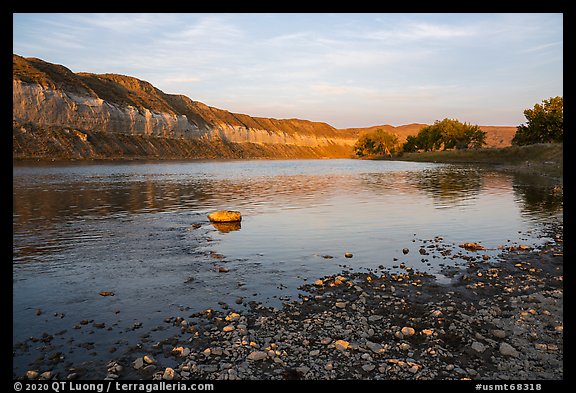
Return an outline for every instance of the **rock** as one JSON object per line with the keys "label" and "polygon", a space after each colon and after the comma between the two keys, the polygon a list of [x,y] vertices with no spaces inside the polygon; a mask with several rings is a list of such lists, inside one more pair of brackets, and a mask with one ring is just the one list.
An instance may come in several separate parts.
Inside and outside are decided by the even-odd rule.
{"label": "rock", "polygon": [[144,365],[144,361],[142,357],[138,357],[133,363],[133,365],[134,369],[138,370],[142,368]]}
{"label": "rock", "polygon": [[347,303],[345,302],[336,302],[335,305],[337,308],[343,309],[345,308]]}
{"label": "rock", "polygon": [[147,364],[156,364],[156,360],[150,355],[145,355],[143,358],[144,362]]}
{"label": "rock", "polygon": [[368,342],[367,340],[366,345],[372,352],[377,353],[383,352],[383,350],[382,345],[369,341]]}
{"label": "rock", "polygon": [[162,378],[165,380],[173,380],[175,376],[175,372],[173,368],[167,367],[164,372]]}
{"label": "rock", "polygon": [[423,329],[421,332],[421,334],[427,337],[431,336],[433,334],[433,330],[429,329]]}
{"label": "rock", "polygon": [[337,340],[335,343],[335,348],[338,350],[343,351],[350,347],[350,343],[344,340]]}
{"label": "rock", "polygon": [[221,266],[216,266],[214,269],[219,272],[224,273],[230,272],[228,271],[230,270],[226,268]]}
{"label": "rock", "polygon": [[321,339],[321,344],[326,345],[330,344],[332,341],[332,339],[328,337],[326,338]]}
{"label": "rock", "polygon": [[403,327],[401,330],[401,332],[405,338],[406,337],[411,336],[415,334],[415,329],[411,327]]}
{"label": "rock", "polygon": [[51,371],[47,371],[43,373],[39,376],[42,378],[47,380],[52,378],[53,377],[53,373]]}
{"label": "rock", "polygon": [[317,279],[319,280],[314,281],[314,285],[319,286],[323,286],[324,284],[323,280]]}
{"label": "rock", "polygon": [[309,352],[310,357],[311,356],[315,356],[314,357],[319,355],[320,354],[320,350],[313,350]]}
{"label": "rock", "polygon": [[240,222],[242,219],[241,213],[237,211],[230,211],[225,210],[221,211],[218,211],[208,214],[208,219],[212,222],[221,223],[236,222]]}
{"label": "rock", "polygon": [[500,338],[505,338],[506,336],[506,332],[502,330],[501,330],[496,329],[492,331],[492,333],[495,337]]}
{"label": "rock", "polygon": [[235,321],[241,318],[240,314],[233,312],[232,312],[226,316],[225,319],[227,321]]}
{"label": "rock", "polygon": [[98,293],[100,294],[98,295],[106,297],[107,296],[114,296],[114,293],[112,292],[107,291],[103,291]]}
{"label": "rock", "polygon": [[409,249],[407,248],[403,248],[402,252],[404,253],[402,254],[408,254],[409,253]]}
{"label": "rock", "polygon": [[376,366],[373,364],[366,364],[362,366],[362,369],[367,372],[369,372],[375,369]]}
{"label": "rock", "polygon": [[473,342],[471,346],[473,350],[474,350],[479,353],[481,353],[485,351],[486,349],[485,345],[476,341],[474,342]]}
{"label": "rock", "polygon": [[211,349],[211,354],[215,356],[220,356],[224,353],[223,352],[222,348],[218,347],[216,347]]}
{"label": "rock", "polygon": [[234,330],[236,328],[232,325],[228,325],[223,328],[224,333],[225,332],[229,332]]}
{"label": "rock", "polygon": [[268,356],[267,352],[261,351],[253,351],[255,352],[251,352],[247,357],[247,359],[254,361],[262,360],[267,358]]}
{"label": "rock", "polygon": [[519,355],[518,351],[508,343],[502,342],[500,345],[499,350],[501,354],[505,356],[518,357]]}
{"label": "rock", "polygon": [[343,255],[347,258],[352,258],[353,256],[353,254],[349,252],[347,252]]}
{"label": "rock", "polygon": [[[177,347],[174,347],[171,352],[176,356],[180,357],[187,356],[184,354],[186,349],[181,346]],[[188,348],[188,355],[189,353],[190,352]]]}
{"label": "rock", "polygon": [[472,251],[485,250],[486,248],[481,245],[477,243],[464,243],[459,245],[462,248],[464,248],[470,251]]}
{"label": "rock", "polygon": [[26,378],[29,379],[34,379],[38,378],[39,374],[40,373],[34,370],[28,370],[26,373]]}

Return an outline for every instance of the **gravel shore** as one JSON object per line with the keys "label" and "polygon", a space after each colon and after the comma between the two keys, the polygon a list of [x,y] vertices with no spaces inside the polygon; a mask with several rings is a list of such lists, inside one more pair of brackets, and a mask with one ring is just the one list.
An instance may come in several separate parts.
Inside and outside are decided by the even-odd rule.
{"label": "gravel shore", "polygon": [[[349,273],[324,277],[303,286],[299,300],[288,302],[280,309],[252,303],[248,309],[219,311],[207,310],[191,315],[166,318],[165,324],[180,328],[180,333],[150,345],[146,356],[124,357],[109,363],[105,375],[109,379],[220,380],[344,379],[387,380],[563,380],[563,243],[562,228],[555,228],[550,234],[550,240],[537,249],[522,245],[504,247],[498,259],[489,257],[480,246],[475,249],[472,244],[448,247],[438,238],[430,241],[426,249],[419,248],[422,255],[434,252],[459,260],[459,265],[445,268],[443,273],[452,279],[441,283],[434,277],[400,265],[400,273],[383,272]],[[173,359],[171,367],[163,363],[162,359]]]}

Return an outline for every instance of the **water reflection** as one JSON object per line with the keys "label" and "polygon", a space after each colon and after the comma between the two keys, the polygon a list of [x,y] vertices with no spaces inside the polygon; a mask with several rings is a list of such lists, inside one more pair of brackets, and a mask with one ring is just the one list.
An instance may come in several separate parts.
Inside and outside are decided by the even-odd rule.
{"label": "water reflection", "polygon": [[448,208],[468,203],[476,197],[482,189],[484,176],[480,171],[462,168],[447,167],[439,170],[429,170],[418,172],[413,172],[408,175],[408,182],[419,190],[423,191],[427,195],[432,198],[437,208]]}
{"label": "water reflection", "polygon": [[512,177],[513,188],[515,193],[521,202],[521,208],[524,215],[537,218],[544,217],[562,212],[563,208],[563,192],[562,185],[557,181],[548,177],[536,176],[529,174],[517,174]]}
{"label": "water reflection", "polygon": [[242,222],[239,221],[235,222],[224,222],[220,223],[212,222],[212,226],[220,232],[223,233],[228,233],[233,231],[237,231],[241,229],[241,223]]}

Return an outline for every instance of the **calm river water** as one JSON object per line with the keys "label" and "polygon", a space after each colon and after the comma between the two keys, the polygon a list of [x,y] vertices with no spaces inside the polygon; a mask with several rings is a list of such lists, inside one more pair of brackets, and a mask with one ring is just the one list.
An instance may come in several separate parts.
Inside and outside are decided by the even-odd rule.
{"label": "calm river water", "polygon": [[[455,165],[382,161],[338,160],[302,160],[272,161],[240,161],[13,164],[13,311],[14,375],[20,375],[52,359],[56,370],[84,361],[113,359],[112,353],[137,342],[139,336],[171,316],[186,315],[209,308],[242,307],[252,300],[279,307],[284,299],[297,297],[299,285],[342,270],[393,269],[401,261],[417,270],[430,272],[445,280],[438,271],[451,260],[420,255],[417,250],[422,243],[441,235],[445,243],[480,242],[497,258],[499,245],[543,243],[542,230],[551,223],[562,222],[562,196],[553,190],[556,183],[550,179]],[[220,209],[240,210],[244,216],[240,228],[217,229],[208,222],[205,214]],[[114,292],[114,296],[99,296],[102,291]],[[90,330],[79,323],[90,321]],[[229,272],[218,272],[217,267],[225,267]],[[60,361],[54,361],[55,352],[60,354]]]}

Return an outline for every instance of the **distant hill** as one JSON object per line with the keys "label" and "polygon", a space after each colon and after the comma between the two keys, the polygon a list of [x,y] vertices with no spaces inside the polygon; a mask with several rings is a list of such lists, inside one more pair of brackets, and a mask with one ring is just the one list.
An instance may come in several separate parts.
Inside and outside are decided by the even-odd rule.
{"label": "distant hill", "polygon": [[[398,126],[387,125],[380,125],[362,128],[354,128],[340,129],[345,133],[357,137],[362,134],[380,129],[396,134],[399,138],[400,142],[405,142],[407,137],[411,135],[417,135],[420,130],[428,124],[416,123]],[[511,142],[516,132],[516,127],[512,126],[484,126],[480,125],[479,127],[486,132],[486,147],[492,148],[493,147],[502,147],[511,146]]]}

